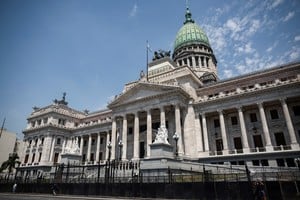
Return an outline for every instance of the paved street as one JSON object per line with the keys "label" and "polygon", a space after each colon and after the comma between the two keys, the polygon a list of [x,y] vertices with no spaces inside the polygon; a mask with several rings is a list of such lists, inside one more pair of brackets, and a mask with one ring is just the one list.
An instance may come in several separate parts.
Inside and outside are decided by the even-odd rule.
{"label": "paved street", "polygon": [[[140,200],[148,200],[151,198],[135,198],[131,197],[126,198],[118,197],[104,197],[88,196],[90,197],[85,196],[81,196],[63,195],[59,195],[55,196],[48,194],[36,194],[16,193],[17,194],[9,193],[0,193],[0,200],[114,200],[112,199],[125,200],[133,199]],[[156,198],[156,200],[164,200],[162,199]]]}
{"label": "paved street", "polygon": [[[59,195],[55,196],[48,194],[22,194],[4,193],[0,193],[0,199],[3,200],[80,200],[109,200],[113,199],[124,200],[132,199],[133,198],[129,198],[111,197],[93,197],[79,196],[63,195]],[[137,199],[144,199],[142,198],[134,198]]]}

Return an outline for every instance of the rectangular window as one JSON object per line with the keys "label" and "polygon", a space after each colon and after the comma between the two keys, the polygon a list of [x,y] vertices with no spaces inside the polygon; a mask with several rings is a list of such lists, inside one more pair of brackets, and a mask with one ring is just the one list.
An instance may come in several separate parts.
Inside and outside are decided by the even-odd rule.
{"label": "rectangular window", "polygon": [[259,166],[259,160],[252,160],[253,166]]}
{"label": "rectangular window", "polygon": [[35,159],[35,154],[34,152],[32,158],[31,163],[33,163]]}
{"label": "rectangular window", "polygon": [[220,124],[219,119],[214,119],[214,126],[215,128],[220,127]]}
{"label": "rectangular window", "polygon": [[55,153],[54,156],[54,163],[57,163],[58,161],[59,153]]}
{"label": "rectangular window", "polygon": [[270,110],[271,119],[275,120],[273,119],[279,119],[278,111],[275,109],[271,109],[273,110]]}
{"label": "rectangular window", "polygon": [[257,122],[257,118],[256,113],[250,113],[250,121],[253,122]]}
{"label": "rectangular window", "polygon": [[233,125],[237,125],[238,123],[237,117],[236,116],[232,116],[231,119],[231,124]]}
{"label": "rectangular window", "polygon": [[284,159],[276,159],[277,165],[279,167],[284,167],[285,165]]}
{"label": "rectangular window", "polygon": [[55,144],[60,145],[61,143],[61,139],[59,138],[57,138],[57,143]]}
{"label": "rectangular window", "polygon": [[90,145],[95,145],[95,139],[92,139],[92,144]]}
{"label": "rectangular window", "polygon": [[293,111],[295,116],[300,116],[300,106],[293,106]]}
{"label": "rectangular window", "polygon": [[86,146],[87,144],[87,140],[84,140],[84,142],[83,146]]}
{"label": "rectangular window", "polygon": [[288,167],[296,167],[296,166],[295,162],[293,158],[286,158],[286,162]]}
{"label": "rectangular window", "polygon": [[104,138],[102,136],[100,139],[100,144],[103,144],[104,140]]}
{"label": "rectangular window", "polygon": [[85,162],[86,158],[86,154],[83,154],[82,158],[82,162]]}
{"label": "rectangular window", "polygon": [[90,156],[90,161],[94,161],[94,153],[91,153]]}
{"label": "rectangular window", "polygon": [[143,132],[147,130],[147,125],[141,125],[140,128],[140,132]]}
{"label": "rectangular window", "polygon": [[29,154],[26,154],[25,156],[24,163],[27,163],[28,162]]}
{"label": "rectangular window", "polygon": [[38,162],[40,162],[41,161],[42,153],[39,153],[39,158]]}
{"label": "rectangular window", "polygon": [[269,166],[268,160],[261,160],[262,167],[263,166]]}
{"label": "rectangular window", "polygon": [[41,145],[45,144],[44,143],[44,138],[42,138],[41,141]]}
{"label": "rectangular window", "polygon": [[132,127],[128,127],[128,133],[129,135],[133,134],[133,128]]}
{"label": "rectangular window", "polygon": [[99,159],[102,160],[103,160],[103,152],[99,152]]}

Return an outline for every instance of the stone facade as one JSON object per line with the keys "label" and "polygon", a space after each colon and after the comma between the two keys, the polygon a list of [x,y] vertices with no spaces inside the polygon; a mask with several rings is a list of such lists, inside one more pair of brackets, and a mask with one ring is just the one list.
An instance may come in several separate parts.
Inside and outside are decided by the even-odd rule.
{"label": "stone facade", "polygon": [[[70,140],[75,139],[78,143],[83,165],[102,163],[109,159],[132,160],[139,160],[151,158],[150,146],[154,141],[158,128],[165,126],[168,131],[168,142],[173,148],[174,153],[178,148],[178,156],[182,159],[198,162],[223,164],[227,163],[243,165],[286,166],[295,167],[294,159],[300,156],[300,63],[291,63],[260,71],[226,80],[218,80],[216,61],[211,49],[200,42],[195,44],[187,43],[187,45],[182,44],[173,54],[174,60],[167,56],[154,60],[150,63],[147,78],[143,77],[136,81],[126,84],[123,91],[110,102],[106,109],[90,113],[78,111],[68,106],[64,95],[63,99],[43,108],[35,108],[28,118],[28,124],[24,132],[24,155],[20,169],[31,170],[36,173],[48,166],[61,162],[61,156]],[[208,64],[201,64],[201,56],[206,56]],[[175,133],[179,136],[178,141],[172,139]],[[181,59],[190,58],[191,62],[180,61]]]}

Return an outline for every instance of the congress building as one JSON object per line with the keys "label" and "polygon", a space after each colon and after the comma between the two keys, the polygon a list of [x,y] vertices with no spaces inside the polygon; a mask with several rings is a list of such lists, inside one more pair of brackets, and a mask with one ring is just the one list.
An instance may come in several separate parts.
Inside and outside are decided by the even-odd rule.
{"label": "congress building", "polygon": [[219,80],[217,70],[217,60],[209,41],[208,37],[193,19],[190,11],[187,7],[184,23],[177,33],[172,52],[162,51],[155,52],[146,72],[141,72],[140,79],[126,84],[123,91],[119,94],[108,104],[106,109],[92,112],[82,111],[69,107],[65,95],[51,104],[41,108],[34,107],[32,112],[28,117],[27,128],[23,131],[25,146],[20,170],[27,171],[48,171],[54,165],[62,162],[62,155],[73,145],[80,156],[80,164],[86,166],[105,163],[107,160],[140,161],[151,159],[152,155],[151,146],[155,140],[159,128],[167,128],[167,142],[172,148],[172,155],[186,161],[201,163],[258,166],[274,166],[297,167],[296,161],[300,154],[300,63],[289,63],[225,80]]}

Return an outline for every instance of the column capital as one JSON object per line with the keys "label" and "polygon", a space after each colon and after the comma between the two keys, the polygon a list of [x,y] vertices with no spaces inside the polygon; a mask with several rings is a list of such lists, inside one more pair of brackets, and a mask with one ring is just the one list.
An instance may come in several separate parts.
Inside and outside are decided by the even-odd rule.
{"label": "column capital", "polygon": [[206,112],[200,112],[199,114],[203,117],[207,116],[206,115]]}
{"label": "column capital", "polygon": [[219,109],[216,111],[220,114],[224,114],[224,110]]}
{"label": "column capital", "polygon": [[236,106],[236,109],[239,111],[243,112],[244,111],[244,107],[240,105]]}
{"label": "column capital", "polygon": [[286,102],[287,98],[285,97],[281,97],[283,98],[279,98],[279,100],[282,104],[286,104]]}
{"label": "column capital", "polygon": [[263,106],[264,101],[263,103],[263,101],[259,101],[255,103],[259,106]]}

